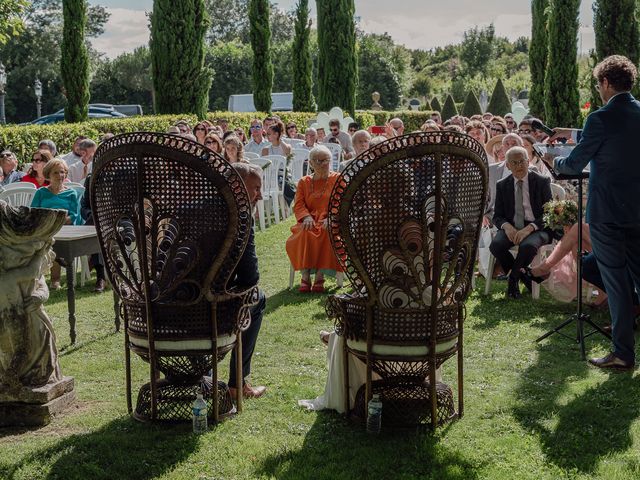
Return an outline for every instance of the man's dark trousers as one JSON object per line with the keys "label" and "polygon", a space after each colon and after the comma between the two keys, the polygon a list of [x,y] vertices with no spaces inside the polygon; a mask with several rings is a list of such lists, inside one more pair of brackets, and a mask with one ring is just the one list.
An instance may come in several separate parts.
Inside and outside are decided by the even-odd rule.
{"label": "man's dark trousers", "polygon": [[593,249],[608,297],[612,323],[614,353],[617,357],[626,362],[635,362],[634,335],[634,316],[631,299],[634,287],[640,292],[640,225],[627,225],[596,223],[591,223],[590,232]]}
{"label": "man's dark trousers", "polygon": [[[250,326],[242,334],[242,369],[243,379],[249,376],[251,368],[251,361],[260,329],[264,312],[266,305],[266,299],[263,291],[259,290],[259,301],[250,309],[251,322]],[[230,367],[230,373],[228,387],[237,388],[236,367],[236,358],[235,349],[231,352]]]}
{"label": "man's dark trousers", "polygon": [[514,246],[507,236],[504,230],[499,230],[493,240],[490,246],[490,251],[499,262],[504,272],[507,273],[513,270],[512,276],[519,279],[520,269],[528,266],[532,262],[541,246],[550,243],[551,238],[548,232],[543,230],[534,231],[521,242],[518,247],[518,252],[515,259],[509,250]]}

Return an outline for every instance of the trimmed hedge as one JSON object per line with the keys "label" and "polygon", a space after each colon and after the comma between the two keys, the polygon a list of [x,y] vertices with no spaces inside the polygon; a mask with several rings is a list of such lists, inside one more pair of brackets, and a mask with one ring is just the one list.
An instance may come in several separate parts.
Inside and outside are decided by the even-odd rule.
{"label": "trimmed hedge", "polygon": [[[173,115],[139,116],[120,119],[90,120],[86,122],[72,124],[62,123],[47,125],[5,126],[0,128],[0,150],[9,149],[16,153],[21,164],[29,161],[31,154],[35,151],[40,140],[49,139],[56,143],[59,153],[63,154],[71,150],[75,138],[82,134],[97,141],[105,133],[120,134],[141,131],[163,132],[177,121],[181,119],[187,120],[192,127],[197,121],[196,115]],[[407,111],[394,112],[382,111],[358,111],[354,119],[365,129],[374,125],[383,125],[392,118],[399,117],[404,123],[406,132],[418,130],[425,121],[431,118],[431,111]],[[223,112],[209,112],[206,118],[212,121],[223,118],[227,119],[231,128],[241,127],[247,132],[253,118],[264,118],[267,114],[260,112],[241,113]],[[317,113],[301,112],[277,112],[284,123],[294,121],[301,131],[316,118]]]}

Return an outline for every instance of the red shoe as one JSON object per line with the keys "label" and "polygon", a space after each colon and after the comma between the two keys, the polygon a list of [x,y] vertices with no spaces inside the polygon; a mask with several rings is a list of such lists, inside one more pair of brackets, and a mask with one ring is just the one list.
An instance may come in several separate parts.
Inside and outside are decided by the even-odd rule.
{"label": "red shoe", "polygon": [[309,293],[311,290],[311,286],[309,281],[303,279],[302,281],[301,279],[301,284],[298,291],[301,293]]}
{"label": "red shoe", "polygon": [[317,280],[315,281],[311,289],[312,292],[317,293],[323,293],[325,292],[324,283],[324,279],[319,281]]}

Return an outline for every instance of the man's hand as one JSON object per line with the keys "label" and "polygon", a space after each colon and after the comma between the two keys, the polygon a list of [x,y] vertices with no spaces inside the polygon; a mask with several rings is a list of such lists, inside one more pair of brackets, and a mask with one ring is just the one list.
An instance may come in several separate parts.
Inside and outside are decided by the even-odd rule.
{"label": "man's hand", "polygon": [[548,142],[551,143],[555,142],[561,139],[565,139],[571,141],[573,133],[577,131],[577,129],[567,128],[556,128],[552,130],[554,130],[554,134],[547,139]]}
{"label": "man's hand", "polygon": [[513,241],[516,245],[518,245],[525,239],[534,231],[533,228],[529,224],[522,229],[516,232],[515,237]]}
{"label": "man's hand", "polygon": [[396,131],[391,124],[387,122],[385,125],[385,136],[389,139],[390,139],[397,136],[398,135]]}
{"label": "man's hand", "polygon": [[511,224],[504,224],[502,228],[510,241],[515,244],[515,238],[517,231]]}
{"label": "man's hand", "polygon": [[309,214],[308,216],[304,217],[302,221],[302,229],[305,230],[310,230],[314,227],[314,223],[315,223],[313,219]]}

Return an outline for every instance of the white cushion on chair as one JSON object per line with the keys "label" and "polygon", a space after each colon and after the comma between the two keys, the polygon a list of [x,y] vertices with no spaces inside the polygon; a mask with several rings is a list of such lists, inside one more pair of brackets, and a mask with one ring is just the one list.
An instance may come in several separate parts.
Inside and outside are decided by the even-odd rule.
{"label": "white cushion on chair", "polygon": [[[413,345],[409,346],[378,344],[374,344],[372,349],[374,354],[378,355],[399,356],[423,356],[429,353],[429,345]],[[457,342],[457,338],[441,343],[436,344],[436,353],[442,353],[454,347]],[[357,351],[366,352],[367,348],[367,344],[366,341],[359,341],[347,340],[347,345],[352,349]]]}
{"label": "white cushion on chair", "polygon": [[[165,340],[155,341],[155,349],[159,351],[179,351],[202,350],[206,350],[211,349],[212,343],[210,339],[199,339],[197,340]],[[217,337],[217,347],[220,348],[233,344],[236,339],[236,335],[226,335]],[[132,344],[144,348],[148,348],[149,344],[148,340],[134,337],[129,337]]]}

